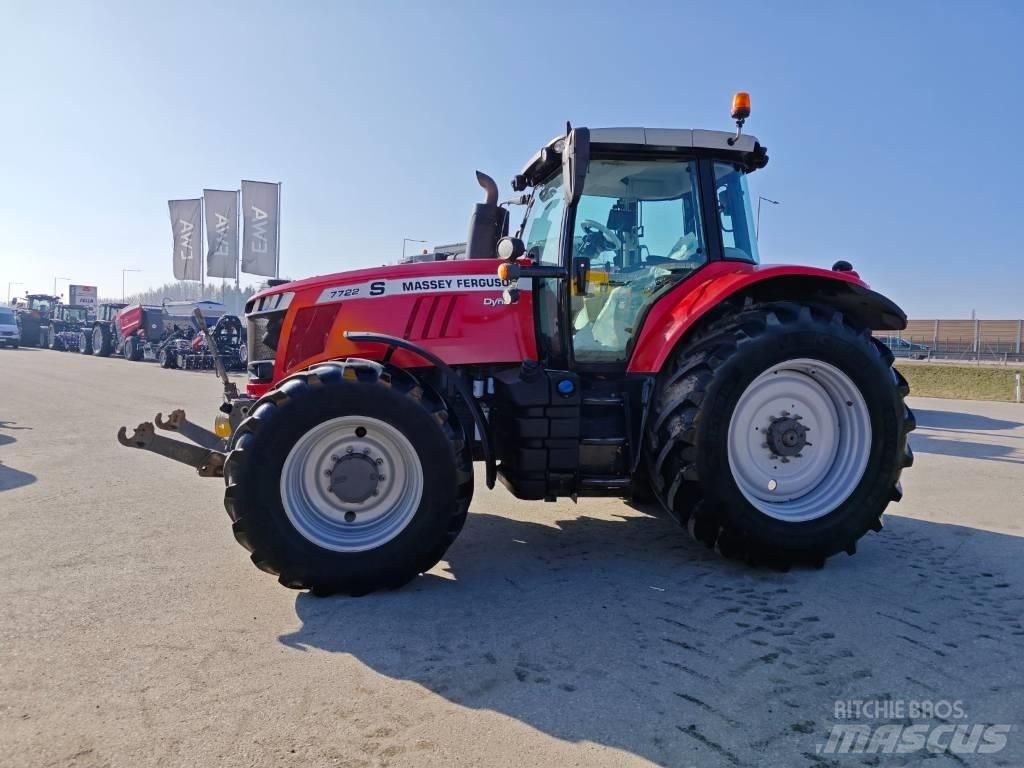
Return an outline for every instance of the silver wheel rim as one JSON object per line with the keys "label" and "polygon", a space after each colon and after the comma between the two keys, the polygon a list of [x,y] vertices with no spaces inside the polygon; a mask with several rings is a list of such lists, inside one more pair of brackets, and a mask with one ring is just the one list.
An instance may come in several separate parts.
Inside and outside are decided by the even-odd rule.
{"label": "silver wheel rim", "polygon": [[93,345],[93,349],[96,353],[102,346],[102,333],[99,328],[95,328],[92,333]]}
{"label": "silver wheel rim", "polygon": [[[339,552],[359,552],[377,548],[392,540],[406,528],[418,509],[423,491],[423,471],[418,455],[409,440],[391,424],[377,419],[357,416],[344,416],[321,423],[302,436],[291,449],[283,465],[280,486],[282,502],[288,519],[303,537],[320,547]],[[379,475],[371,484],[376,493],[361,501],[341,498],[336,483],[352,474],[368,475],[372,467]],[[339,491],[344,495],[346,486]]]}
{"label": "silver wheel rim", "polygon": [[793,523],[818,519],[833,511],[851,495],[863,477],[868,462],[872,435],[870,416],[863,395],[850,378],[838,368],[822,361],[804,358],[779,362],[758,376],[742,393],[730,420],[728,435],[728,458],[732,476],[741,493],[759,511],[775,519]]}

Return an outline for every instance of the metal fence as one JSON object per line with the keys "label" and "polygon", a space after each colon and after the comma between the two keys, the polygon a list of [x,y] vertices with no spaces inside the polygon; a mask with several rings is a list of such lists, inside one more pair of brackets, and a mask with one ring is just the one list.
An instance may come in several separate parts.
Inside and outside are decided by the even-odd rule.
{"label": "metal fence", "polygon": [[906,329],[901,332],[877,332],[878,336],[896,337],[910,345],[892,344],[893,351],[900,356],[921,357],[928,359],[939,359],[1005,363],[1024,362],[1024,320],[936,320],[910,320]]}

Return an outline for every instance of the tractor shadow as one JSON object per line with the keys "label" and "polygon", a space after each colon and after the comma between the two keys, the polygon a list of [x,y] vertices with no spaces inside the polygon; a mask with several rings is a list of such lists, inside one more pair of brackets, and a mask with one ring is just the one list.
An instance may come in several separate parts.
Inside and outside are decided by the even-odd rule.
{"label": "tractor shadow", "polygon": [[[765,571],[726,561],[691,541],[671,522],[628,511],[617,519],[581,516],[549,526],[482,513],[471,514],[465,530],[440,566],[403,589],[357,599],[298,596],[294,605],[302,628],[279,639],[285,646],[349,654],[381,675],[414,683],[460,706],[503,714],[561,740],[606,745],[663,765],[788,765],[818,762],[814,746],[826,743],[837,701],[853,699],[962,699],[971,722],[1016,723],[1023,710],[1018,682],[1024,675],[1024,538],[891,516],[884,531],[865,538],[856,557],[837,556],[822,570]],[[998,757],[1017,765],[1024,756],[1024,739],[1013,739]]]}
{"label": "tractor shadow", "polygon": [[973,413],[915,408],[914,412],[919,428],[975,432],[990,431],[1008,431],[1024,427],[1024,423],[1003,419],[999,419]]}
{"label": "tractor shadow", "polygon": [[[7,466],[0,459],[0,492],[13,489],[31,484],[37,480],[36,476]],[[17,439],[6,432],[18,430],[31,430],[31,427],[16,426],[16,422],[0,420],[0,448],[15,443]]]}
{"label": "tractor shadow", "polygon": [[[976,414],[952,411],[915,409],[919,429],[910,434],[910,444],[915,452],[936,454],[961,458],[968,458],[1024,465],[1024,423]],[[971,440],[966,437],[980,438]]]}

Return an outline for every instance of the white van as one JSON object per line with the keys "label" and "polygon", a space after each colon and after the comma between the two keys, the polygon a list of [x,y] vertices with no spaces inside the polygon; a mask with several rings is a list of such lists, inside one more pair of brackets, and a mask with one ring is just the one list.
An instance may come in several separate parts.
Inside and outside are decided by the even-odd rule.
{"label": "white van", "polygon": [[5,306],[0,306],[0,346],[7,346],[15,348],[19,347],[20,337],[20,333],[17,324],[13,308]]}

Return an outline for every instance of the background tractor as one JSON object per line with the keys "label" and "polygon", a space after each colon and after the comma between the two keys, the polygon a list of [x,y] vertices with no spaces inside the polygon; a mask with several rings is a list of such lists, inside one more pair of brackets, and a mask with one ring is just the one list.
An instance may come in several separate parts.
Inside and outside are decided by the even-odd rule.
{"label": "background tractor", "polygon": [[27,294],[15,300],[15,314],[20,332],[21,346],[36,347],[47,346],[50,314],[60,301],[60,296],[41,294]]}
{"label": "background tractor", "polygon": [[54,351],[79,351],[83,331],[89,324],[89,307],[59,304],[52,310],[45,336],[45,345]]}
{"label": "background tractor", "polygon": [[82,329],[82,336],[79,343],[79,353],[108,357],[113,351],[117,334],[117,313],[128,304],[106,302],[96,306],[96,315],[91,324]]}
{"label": "background tractor", "polygon": [[466,258],[362,269],[273,286],[248,301],[249,380],[243,397],[225,380],[225,402],[212,434],[186,421],[156,423],[198,444],[157,434],[151,422],[118,434],[123,445],[159,452],[226,481],[225,503],[235,536],[257,566],[289,587],[354,594],[399,586],[438,563],[466,521],[475,481],[474,461],[482,461],[486,486],[498,480],[522,500],[604,496],[651,498],[699,541],[729,557],[785,568],[797,562],[820,566],[830,555],[853,551],[865,532],[880,529],[883,510],[901,497],[900,473],[913,462],[906,436],[916,422],[903,400],[908,388],[870,329],[903,329],[907,317],[892,301],[874,292],[845,261],[828,269],[759,265],[747,177],[769,161],[764,146],[741,130],[750,102],[742,93],[734,103],[737,132],[670,129],[570,129],[541,148],[511,183],[526,211],[513,237],[493,179],[477,173],[487,199],[471,215]]}

